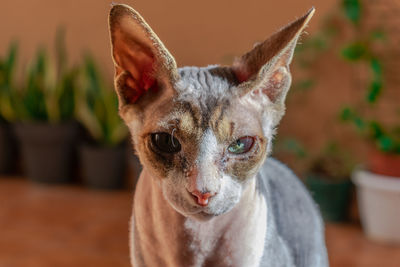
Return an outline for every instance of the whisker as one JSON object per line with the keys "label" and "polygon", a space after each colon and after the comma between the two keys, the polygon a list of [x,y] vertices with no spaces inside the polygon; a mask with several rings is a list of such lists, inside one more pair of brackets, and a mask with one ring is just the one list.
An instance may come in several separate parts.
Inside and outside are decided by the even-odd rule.
{"label": "whisker", "polygon": [[173,128],[171,135],[171,141],[173,146],[175,147],[174,140],[174,135],[173,137],[175,130],[176,132],[176,128]]}

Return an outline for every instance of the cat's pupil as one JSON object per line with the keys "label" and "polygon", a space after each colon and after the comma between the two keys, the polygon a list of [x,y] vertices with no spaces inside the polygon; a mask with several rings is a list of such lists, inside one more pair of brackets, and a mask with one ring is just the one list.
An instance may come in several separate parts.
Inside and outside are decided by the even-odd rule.
{"label": "cat's pupil", "polygon": [[249,136],[245,136],[238,139],[231,144],[229,145],[228,150],[230,153],[235,154],[240,154],[248,152],[252,147],[254,143],[254,138]]}
{"label": "cat's pupil", "polygon": [[159,133],[155,133],[151,134],[151,140],[152,144],[155,148],[161,152],[167,153],[171,153],[170,154],[179,152],[181,149],[181,145],[177,139],[170,134],[165,132],[161,132]]}

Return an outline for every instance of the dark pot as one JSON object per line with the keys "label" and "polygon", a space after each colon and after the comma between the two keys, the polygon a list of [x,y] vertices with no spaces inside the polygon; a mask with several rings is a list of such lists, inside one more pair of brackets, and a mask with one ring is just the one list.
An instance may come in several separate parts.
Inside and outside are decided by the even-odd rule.
{"label": "dark pot", "polygon": [[338,181],[333,181],[328,178],[321,175],[315,174],[309,174],[306,179],[306,184],[310,191],[314,199],[320,208],[320,210],[325,221],[329,221],[336,222],[344,221],[348,219],[348,213],[350,202],[351,191],[352,185],[350,179],[345,179]]}
{"label": "dark pot", "polygon": [[8,174],[12,172],[16,169],[17,155],[17,146],[15,138],[12,132],[10,124],[0,123],[0,174]]}
{"label": "dark pot", "polygon": [[71,182],[74,170],[75,148],[78,131],[78,127],[76,123],[70,122],[68,123],[55,124],[41,123],[19,123],[15,125],[15,130],[21,145],[22,154],[25,172],[28,178],[34,181],[48,183],[62,183]]}
{"label": "dark pot", "polygon": [[125,146],[111,147],[106,147],[83,145],[80,149],[80,161],[81,163],[83,180],[86,185],[93,188],[102,189],[118,189],[123,187],[126,167]]}

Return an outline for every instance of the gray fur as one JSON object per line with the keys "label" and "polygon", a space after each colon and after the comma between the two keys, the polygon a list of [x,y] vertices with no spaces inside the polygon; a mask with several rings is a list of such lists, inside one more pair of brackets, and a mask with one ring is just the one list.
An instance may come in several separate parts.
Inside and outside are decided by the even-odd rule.
{"label": "gray fur", "polygon": [[278,161],[272,158],[268,158],[257,175],[258,189],[265,196],[268,207],[268,227],[261,266],[284,266],[309,267],[313,266],[320,267],[329,266],[328,262],[327,253],[325,245],[323,223],[317,208],[315,204],[304,186],[291,170]]}
{"label": "gray fur", "polygon": [[237,85],[239,84],[231,68],[219,67],[221,66],[216,65],[205,67],[187,67],[179,68],[180,80],[175,88],[179,91],[179,100],[194,100],[204,105],[213,98],[221,102],[225,99],[232,97],[232,92],[235,91]]}

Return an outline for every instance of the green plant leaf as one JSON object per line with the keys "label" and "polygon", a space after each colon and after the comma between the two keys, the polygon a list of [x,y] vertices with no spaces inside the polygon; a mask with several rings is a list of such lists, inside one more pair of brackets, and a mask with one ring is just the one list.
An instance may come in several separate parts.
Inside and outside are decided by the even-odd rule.
{"label": "green plant leaf", "polygon": [[361,117],[355,117],[353,120],[353,122],[359,131],[363,132],[364,131],[366,127],[366,123],[364,121]]}
{"label": "green plant leaf", "polygon": [[382,66],[380,62],[377,58],[372,58],[370,64],[370,65],[372,72],[376,78],[380,78],[382,75]]}
{"label": "green plant leaf", "polygon": [[342,109],[340,113],[340,119],[343,121],[348,121],[353,119],[354,118],[354,114],[353,110],[349,107],[346,107],[342,108]]}
{"label": "green plant leaf", "polygon": [[385,152],[389,152],[394,150],[395,146],[395,144],[394,140],[390,137],[386,135],[381,135],[377,140],[379,149]]}
{"label": "green plant leaf", "polygon": [[284,149],[299,158],[303,158],[307,156],[307,154],[306,150],[302,144],[297,140],[293,138],[288,138],[283,141],[283,145]]}
{"label": "green plant leaf", "polygon": [[66,71],[67,65],[67,51],[65,43],[65,36],[66,32],[65,27],[61,26],[57,28],[55,40],[56,68],[57,75],[60,76]]}
{"label": "green plant leaf", "polygon": [[18,53],[18,42],[12,42],[9,48],[5,57],[0,59],[0,120],[10,122],[15,120],[16,114],[15,110],[13,106],[13,99],[12,94],[15,89],[15,85],[14,76],[16,69],[16,64]]}
{"label": "green plant leaf", "polygon": [[315,86],[315,81],[311,79],[305,79],[301,80],[295,83],[293,87],[295,87],[297,89],[302,90],[306,90],[310,89]]}
{"label": "green plant leaf", "polygon": [[354,42],[356,43],[352,43],[343,48],[341,52],[342,56],[347,60],[352,61],[357,61],[361,59],[367,55],[368,50],[365,44],[361,42]]}
{"label": "green plant leaf", "polygon": [[381,124],[379,122],[375,121],[370,121],[369,126],[371,133],[372,138],[376,139],[380,138],[383,134],[383,130]]}
{"label": "green plant leaf", "polygon": [[386,33],[382,30],[380,29],[379,29],[372,31],[370,34],[370,39],[374,41],[376,40],[381,41],[386,41],[387,39]]}
{"label": "green plant leaf", "polygon": [[380,95],[382,87],[382,84],[380,80],[376,80],[371,82],[367,93],[366,99],[368,103],[375,103],[377,100],[379,95]]}
{"label": "green plant leaf", "polygon": [[106,83],[103,79],[98,68],[93,59],[89,54],[84,57],[84,62],[80,70],[78,79],[80,89],[77,93],[76,97],[76,114],[77,118],[86,129],[94,140],[101,145],[114,146],[120,144],[127,136],[128,131],[118,114],[118,100],[111,83]]}
{"label": "green plant leaf", "polygon": [[359,23],[361,16],[361,4],[359,0],[343,0],[342,2],[342,6],[345,14],[348,19],[355,24],[359,24]]}

